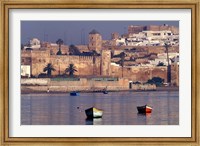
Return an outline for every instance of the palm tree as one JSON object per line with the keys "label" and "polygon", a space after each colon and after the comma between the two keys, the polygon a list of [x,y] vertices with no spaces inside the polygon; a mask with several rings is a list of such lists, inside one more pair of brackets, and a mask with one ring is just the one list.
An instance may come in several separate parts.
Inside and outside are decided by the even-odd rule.
{"label": "palm tree", "polygon": [[167,58],[167,65],[168,63],[167,68],[167,81],[170,85],[171,81],[171,65],[169,63],[169,59],[168,48],[171,46],[169,44],[165,43],[164,47],[166,48]]}
{"label": "palm tree", "polygon": [[122,78],[123,76],[123,70],[125,58],[126,55],[123,51],[121,54],[120,52],[120,59],[121,57],[120,64],[122,67]]}
{"label": "palm tree", "polygon": [[48,78],[49,77],[51,76],[51,72],[54,71],[55,71],[55,69],[51,63],[46,64],[48,65],[42,70],[45,72],[47,71]]}
{"label": "palm tree", "polygon": [[69,76],[73,76],[76,71],[77,73],[76,66],[75,68],[74,64],[69,64],[69,65],[65,70],[66,73],[69,73]]}
{"label": "palm tree", "polygon": [[58,50],[57,55],[62,55],[61,48],[62,43],[63,45],[63,40],[62,39],[58,39],[56,42],[57,45],[58,43],[59,47],[59,52]]}

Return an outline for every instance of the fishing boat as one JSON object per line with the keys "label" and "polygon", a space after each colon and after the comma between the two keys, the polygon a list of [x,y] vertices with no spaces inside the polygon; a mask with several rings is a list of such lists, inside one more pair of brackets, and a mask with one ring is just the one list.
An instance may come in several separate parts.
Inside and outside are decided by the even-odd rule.
{"label": "fishing boat", "polygon": [[103,114],[103,111],[94,107],[92,107],[90,108],[85,110],[85,113],[88,119],[89,117],[89,119],[92,118],[101,118]]}
{"label": "fishing boat", "polygon": [[71,94],[69,95],[74,96],[79,96],[79,93],[74,91],[69,93]]}
{"label": "fishing boat", "polygon": [[152,111],[152,107],[148,106],[149,105],[145,105],[143,106],[139,106],[137,107],[138,113],[151,113]]}
{"label": "fishing boat", "polygon": [[108,94],[108,92],[109,91],[105,90],[104,89],[103,94]]}
{"label": "fishing boat", "polygon": [[103,94],[108,94],[107,87],[106,85],[106,88],[103,89]]}

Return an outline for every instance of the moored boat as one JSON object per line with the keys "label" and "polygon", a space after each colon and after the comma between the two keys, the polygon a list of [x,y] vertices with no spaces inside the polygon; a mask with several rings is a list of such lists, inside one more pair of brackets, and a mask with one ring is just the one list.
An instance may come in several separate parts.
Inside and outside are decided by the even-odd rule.
{"label": "moored boat", "polygon": [[69,95],[74,96],[79,96],[79,93],[74,91],[69,93],[71,94]]}
{"label": "moored boat", "polygon": [[107,87],[106,85],[106,88],[103,89],[103,93],[106,94],[108,94]]}
{"label": "moored boat", "polygon": [[85,115],[86,113],[87,118],[101,118],[103,115],[103,111],[94,107],[92,107],[90,108],[85,110]]}
{"label": "moored boat", "polygon": [[108,94],[108,92],[109,91],[105,90],[104,89],[103,94]]}
{"label": "moored boat", "polygon": [[151,113],[152,111],[152,107],[148,106],[149,105],[145,105],[143,106],[139,106],[137,107],[138,113]]}

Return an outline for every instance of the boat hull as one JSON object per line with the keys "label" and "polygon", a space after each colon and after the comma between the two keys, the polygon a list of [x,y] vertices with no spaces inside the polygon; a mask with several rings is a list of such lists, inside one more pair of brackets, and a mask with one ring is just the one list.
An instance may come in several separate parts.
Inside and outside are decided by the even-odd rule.
{"label": "boat hull", "polygon": [[108,94],[108,91],[103,91],[103,94]]}
{"label": "boat hull", "polygon": [[101,118],[103,115],[103,111],[93,107],[85,110],[85,115],[86,113],[87,118]]}
{"label": "boat hull", "polygon": [[146,106],[139,106],[137,107],[138,113],[151,113],[152,112],[152,108],[150,106],[144,105]]}
{"label": "boat hull", "polygon": [[73,92],[72,93],[71,91],[70,96],[79,96],[79,93]]}

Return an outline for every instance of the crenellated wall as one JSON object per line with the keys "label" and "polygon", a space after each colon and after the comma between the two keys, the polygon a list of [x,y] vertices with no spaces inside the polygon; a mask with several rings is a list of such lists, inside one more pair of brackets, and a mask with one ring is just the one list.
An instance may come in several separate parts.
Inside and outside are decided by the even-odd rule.
{"label": "crenellated wall", "polygon": [[126,66],[122,68],[121,66],[111,65],[111,76],[114,77],[123,77],[127,78],[132,81],[134,82],[138,81],[141,82],[145,82],[154,77],[159,77],[164,79],[166,83],[167,79],[167,68],[166,66],[160,67],[137,67],[139,66],[132,67],[128,67]]}
{"label": "crenellated wall", "polygon": [[[46,73],[42,71],[48,63],[51,63],[56,70],[54,71],[52,71],[52,75],[61,75],[65,74],[65,70],[69,65],[70,64],[74,64],[74,65],[76,68],[77,72],[75,72],[75,75],[100,75],[101,70],[100,69],[101,58],[100,56],[96,56],[94,60],[93,56],[80,56],[60,55],[50,55],[50,50],[46,50],[42,51],[41,50],[39,51],[26,51],[22,52],[22,56],[23,62],[20,64],[26,64],[28,63],[31,67],[31,71],[33,76],[37,76],[42,73]],[[31,60],[28,59],[32,58],[31,59]]]}
{"label": "crenellated wall", "polygon": [[[127,79],[135,82],[136,81],[145,82],[150,79],[154,77],[160,77],[167,81],[167,67],[165,66],[156,67],[134,66],[126,66],[122,67],[116,64],[112,64],[110,61],[110,52],[111,51],[107,50],[102,51],[102,55],[93,57],[94,56],[81,56],[59,55],[50,55],[50,51],[49,50],[43,51],[39,50],[41,51],[26,51],[22,53],[22,58],[29,58],[29,60],[31,56],[30,64],[31,68],[31,73],[32,75],[37,77],[39,74],[44,73],[43,70],[48,63],[51,63],[56,70],[52,72],[52,75],[61,75],[65,74],[65,70],[69,65],[70,64],[74,64],[77,70],[77,72],[75,72],[75,75],[84,76],[107,76],[114,77],[127,78]],[[176,82],[177,86],[178,84],[178,68],[173,67],[175,68],[173,72],[172,71],[173,82]]]}

